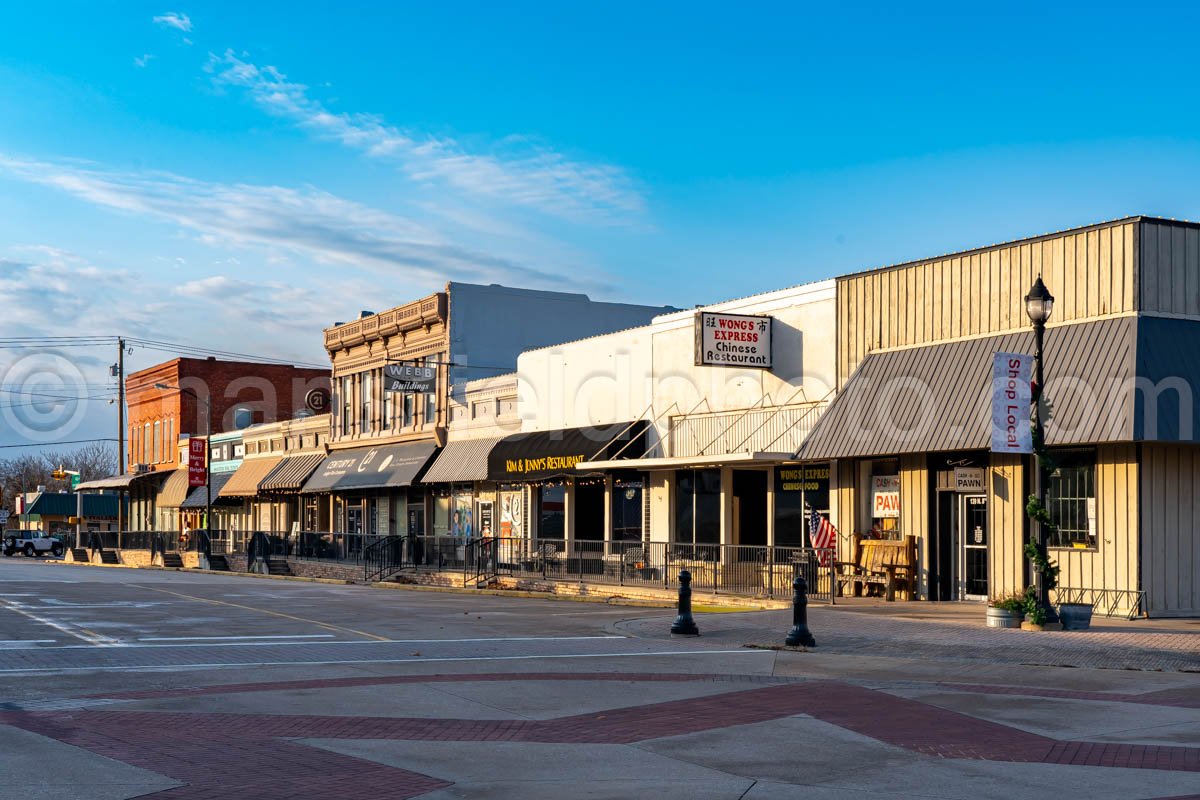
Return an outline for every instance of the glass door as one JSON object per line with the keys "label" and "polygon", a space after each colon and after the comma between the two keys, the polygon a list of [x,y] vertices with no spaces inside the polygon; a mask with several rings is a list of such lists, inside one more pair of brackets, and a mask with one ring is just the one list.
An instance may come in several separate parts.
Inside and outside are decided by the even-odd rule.
{"label": "glass door", "polygon": [[988,526],[987,497],[983,495],[964,495],[961,497],[960,516],[961,522],[959,528],[962,545],[961,550],[960,573],[962,577],[961,590],[963,599],[984,600],[988,599]]}

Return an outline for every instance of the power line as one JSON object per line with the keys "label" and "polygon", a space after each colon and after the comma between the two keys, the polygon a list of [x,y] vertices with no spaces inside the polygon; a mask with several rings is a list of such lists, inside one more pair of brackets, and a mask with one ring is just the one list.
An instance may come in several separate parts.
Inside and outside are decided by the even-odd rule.
{"label": "power line", "polygon": [[53,442],[18,444],[10,444],[0,445],[0,449],[26,448],[33,447],[46,447],[76,444],[81,444],[101,442],[117,442],[116,438],[94,438],[92,439],[72,440]]}

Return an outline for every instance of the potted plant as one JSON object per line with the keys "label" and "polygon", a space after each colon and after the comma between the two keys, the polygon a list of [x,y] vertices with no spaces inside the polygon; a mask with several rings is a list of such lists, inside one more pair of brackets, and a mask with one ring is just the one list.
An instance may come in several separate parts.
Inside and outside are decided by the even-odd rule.
{"label": "potted plant", "polygon": [[1007,597],[995,598],[989,602],[986,614],[987,626],[991,628],[1020,628],[1024,617],[1025,601],[1024,597],[1018,593]]}
{"label": "potted plant", "polygon": [[1038,602],[1038,595],[1036,587],[1029,586],[1021,599],[1026,619],[1020,624],[1020,629],[1028,631],[1043,631],[1046,620],[1045,611]]}
{"label": "potted plant", "polygon": [[1086,603],[1063,603],[1058,606],[1058,611],[1062,625],[1063,631],[1080,631],[1089,629],[1093,611],[1093,605]]}

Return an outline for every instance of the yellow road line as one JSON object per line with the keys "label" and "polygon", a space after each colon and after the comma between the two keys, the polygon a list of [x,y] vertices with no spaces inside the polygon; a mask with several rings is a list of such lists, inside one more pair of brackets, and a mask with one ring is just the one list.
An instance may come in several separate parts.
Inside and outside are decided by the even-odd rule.
{"label": "yellow road line", "polygon": [[275,611],[224,601],[194,596],[141,584],[136,587],[164,593],[199,602],[225,606],[252,611],[318,626],[325,629],[347,633],[379,641],[391,641],[389,638],[345,627]]}

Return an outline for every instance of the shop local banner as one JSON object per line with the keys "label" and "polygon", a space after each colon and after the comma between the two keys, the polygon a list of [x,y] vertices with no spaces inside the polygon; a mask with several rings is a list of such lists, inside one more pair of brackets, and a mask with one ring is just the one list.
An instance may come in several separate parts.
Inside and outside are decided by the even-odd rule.
{"label": "shop local banner", "polygon": [[993,361],[991,447],[992,452],[1028,454],[1033,452],[1031,423],[1031,381],[1033,357],[1025,354],[1005,353],[995,353]]}

